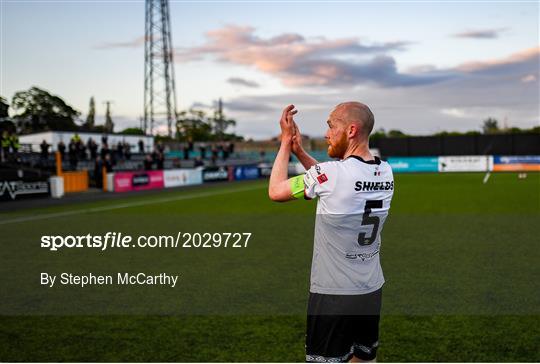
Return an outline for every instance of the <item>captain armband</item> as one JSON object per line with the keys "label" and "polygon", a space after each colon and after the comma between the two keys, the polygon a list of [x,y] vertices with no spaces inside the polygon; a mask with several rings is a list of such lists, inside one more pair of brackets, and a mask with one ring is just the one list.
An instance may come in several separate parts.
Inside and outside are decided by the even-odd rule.
{"label": "captain armband", "polygon": [[289,179],[289,181],[291,189],[291,193],[292,197],[296,199],[300,198],[304,196],[304,175],[299,175]]}

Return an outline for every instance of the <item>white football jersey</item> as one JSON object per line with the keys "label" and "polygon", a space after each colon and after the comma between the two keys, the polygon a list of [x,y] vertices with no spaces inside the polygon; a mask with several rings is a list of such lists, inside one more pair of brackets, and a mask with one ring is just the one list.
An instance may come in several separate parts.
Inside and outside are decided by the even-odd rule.
{"label": "white football jersey", "polygon": [[310,293],[347,295],[366,294],[380,289],[385,282],[379,258],[381,243],[381,232],[388,214],[394,189],[393,173],[389,164],[375,156],[375,160],[365,161],[357,156],[351,156],[345,160],[325,162],[313,166],[304,174],[305,197],[309,199],[318,197],[311,275]]}

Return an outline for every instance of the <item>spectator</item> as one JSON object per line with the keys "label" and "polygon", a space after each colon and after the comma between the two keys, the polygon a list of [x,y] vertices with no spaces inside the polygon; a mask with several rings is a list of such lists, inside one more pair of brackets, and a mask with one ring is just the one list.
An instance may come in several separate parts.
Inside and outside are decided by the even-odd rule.
{"label": "spectator", "polygon": [[144,170],[152,170],[153,160],[152,156],[151,154],[147,154],[144,161]]}
{"label": "spectator", "polygon": [[3,154],[3,160],[5,161],[7,160],[10,153],[11,140],[9,134],[5,129],[2,134],[1,143],[2,150]]}
{"label": "spectator", "polygon": [[98,146],[96,142],[91,138],[90,138],[87,143],[90,154],[91,159],[93,160],[97,158],[97,152]]}
{"label": "spectator", "polygon": [[77,143],[76,144],[82,141],[81,140],[81,139],[79,135],[77,134],[79,133],[75,133],[72,137],[71,140],[75,142],[73,143]]}
{"label": "spectator", "polygon": [[[70,145],[68,147],[68,151],[70,159],[70,166],[72,162],[72,160],[84,159],[82,148],[82,142],[80,136],[76,132],[72,137],[70,141]],[[75,153],[75,156],[71,155]],[[73,143],[73,148],[72,146]],[[75,165],[77,164],[76,162]]]}
{"label": "spectator", "polygon": [[225,145],[223,148],[222,154],[223,158],[223,160],[227,160],[229,157],[229,145]]}
{"label": "spectator", "polygon": [[16,158],[18,150],[20,147],[19,140],[18,136],[14,133],[13,132],[10,138],[10,142],[12,151]]}
{"label": "spectator", "polygon": [[159,170],[163,170],[164,168],[164,159],[165,161],[164,154],[161,152],[159,152],[157,158],[156,165],[157,163],[157,169]]}
{"label": "spectator", "polygon": [[260,162],[265,162],[266,157],[266,153],[264,149],[261,149],[259,153],[260,158]]}
{"label": "spectator", "polygon": [[235,146],[234,142],[230,141],[232,142],[229,142],[228,146],[229,154],[232,156],[234,154],[235,150]]}
{"label": "spectator", "polygon": [[207,150],[206,144],[202,143],[201,143],[199,147],[200,155],[200,156],[203,161],[206,157],[206,148]]}
{"label": "spectator", "polygon": [[94,169],[94,177],[95,183],[97,188],[103,188],[103,175],[102,177],[103,161],[100,155],[95,158]]}
{"label": "spectator", "polygon": [[41,159],[44,161],[48,159],[49,153],[49,145],[44,138],[41,144],[40,143],[41,155]]}
{"label": "spectator", "polygon": [[124,145],[124,152],[126,160],[130,160],[131,156],[131,145],[127,142],[125,142]]}
{"label": "spectator", "polygon": [[72,138],[68,146],[68,151],[70,167],[71,170],[76,170],[78,162],[78,158],[77,155],[78,155],[76,143],[73,138]]}
{"label": "spectator", "polygon": [[82,160],[88,160],[87,149],[85,145],[81,140],[78,144],[78,151],[79,159]]}
{"label": "spectator", "polygon": [[61,159],[64,160],[65,155],[66,147],[63,141],[62,140],[58,143],[57,148],[61,155]]}
{"label": "spectator", "polygon": [[188,140],[188,146],[189,152],[195,151],[194,150],[194,146],[193,139],[190,137]]}
{"label": "spectator", "polygon": [[217,146],[217,156],[216,156],[218,159],[220,154],[223,160],[224,158],[224,148],[222,143],[219,143]]}
{"label": "spectator", "polygon": [[123,142],[118,142],[116,149],[117,153],[119,159],[123,160],[124,159],[124,155]]}
{"label": "spectator", "polygon": [[104,165],[107,173],[111,173],[113,170],[113,162],[110,154],[106,154],[105,159]]}
{"label": "spectator", "polygon": [[194,166],[195,168],[204,166],[204,163],[200,156],[195,158]]}
{"label": "spectator", "polygon": [[188,160],[189,159],[189,155],[190,149],[189,151],[189,146],[188,144],[184,144],[183,147],[183,158],[184,160]]}
{"label": "spectator", "polygon": [[151,154],[152,162],[155,163],[156,163],[158,156],[158,152],[155,148],[154,150]]}
{"label": "spectator", "polygon": [[106,155],[110,154],[108,146],[105,142],[105,144],[102,144],[101,153],[100,151],[101,157],[104,161]]}
{"label": "spectator", "polygon": [[145,152],[144,147],[144,143],[142,139],[139,139],[138,144],[139,149],[139,153],[143,153]]}
{"label": "spectator", "polygon": [[164,146],[162,142],[160,141],[159,141],[156,148],[160,153],[163,153],[164,151]]}
{"label": "spectator", "polygon": [[101,139],[102,141],[102,145],[108,144],[108,138],[106,134],[103,134]]}
{"label": "spectator", "polygon": [[213,162],[214,160],[214,164],[216,160],[217,160],[218,156],[218,150],[216,146],[214,145],[212,145],[211,148],[211,157]]}

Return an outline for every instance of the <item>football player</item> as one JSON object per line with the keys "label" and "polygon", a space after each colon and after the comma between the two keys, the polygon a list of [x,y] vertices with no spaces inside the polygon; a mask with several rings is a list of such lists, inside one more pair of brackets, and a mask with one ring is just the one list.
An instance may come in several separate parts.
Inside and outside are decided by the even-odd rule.
{"label": "football player", "polygon": [[[272,169],[269,185],[269,197],[274,201],[284,202],[299,199],[317,199],[317,206],[308,308],[306,344],[306,362],[375,362],[378,345],[380,311],[384,278],[380,262],[381,232],[388,214],[394,189],[393,173],[389,164],[372,155],[369,150],[369,137],[374,125],[374,116],[367,105],[357,102],[346,102],[336,106],[327,119],[328,128],[325,137],[328,144],[328,154],[334,161],[319,163],[303,149],[299,130],[294,120],[297,111],[292,104],[284,109],[280,120],[281,134],[281,145]],[[306,169],[305,174],[288,179],[288,162],[292,152]]]}

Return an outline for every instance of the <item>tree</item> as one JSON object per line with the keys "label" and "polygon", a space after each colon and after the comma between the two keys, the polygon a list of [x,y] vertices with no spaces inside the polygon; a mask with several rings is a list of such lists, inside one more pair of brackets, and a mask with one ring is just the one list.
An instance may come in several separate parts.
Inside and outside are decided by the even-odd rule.
{"label": "tree", "polygon": [[379,139],[384,138],[386,137],[386,133],[384,129],[385,128],[379,128],[369,136],[369,137],[371,141],[375,141]]}
{"label": "tree", "polygon": [[106,107],[105,124],[104,126],[107,133],[112,133],[114,129],[114,124],[112,120],[110,110],[110,106],[111,102],[110,101],[106,101]]}
{"label": "tree", "polygon": [[90,99],[89,106],[89,111],[86,120],[85,124],[83,125],[84,129],[88,130],[92,130],[94,128],[95,124],[95,103],[93,95]]}
{"label": "tree", "polygon": [[129,135],[144,135],[144,131],[140,128],[126,128],[120,132],[120,134]]}
{"label": "tree", "polygon": [[9,105],[4,97],[0,96],[0,120],[4,119],[9,117],[8,111],[9,107]]}
{"label": "tree", "polygon": [[484,134],[493,134],[498,132],[499,131],[498,122],[496,119],[489,117],[489,118],[483,121],[482,129]]}
{"label": "tree", "polygon": [[16,113],[14,117],[22,132],[34,132],[46,130],[63,130],[67,131],[79,129],[75,121],[81,113],[65,103],[61,98],[37,87],[33,87],[26,91],[19,91],[13,97],[11,106]]}
{"label": "tree", "polygon": [[401,131],[399,130],[391,129],[393,130],[389,130],[387,134],[388,137],[407,137],[407,135]]}
{"label": "tree", "polygon": [[5,130],[12,132],[16,130],[14,123],[10,120],[8,112],[9,106],[9,105],[6,100],[6,99],[1,96],[0,97],[0,133],[4,131]]}
{"label": "tree", "polygon": [[212,127],[204,111],[193,109],[187,111],[183,111],[178,114],[177,125],[177,139],[197,141],[205,141],[213,139],[212,132]]}

